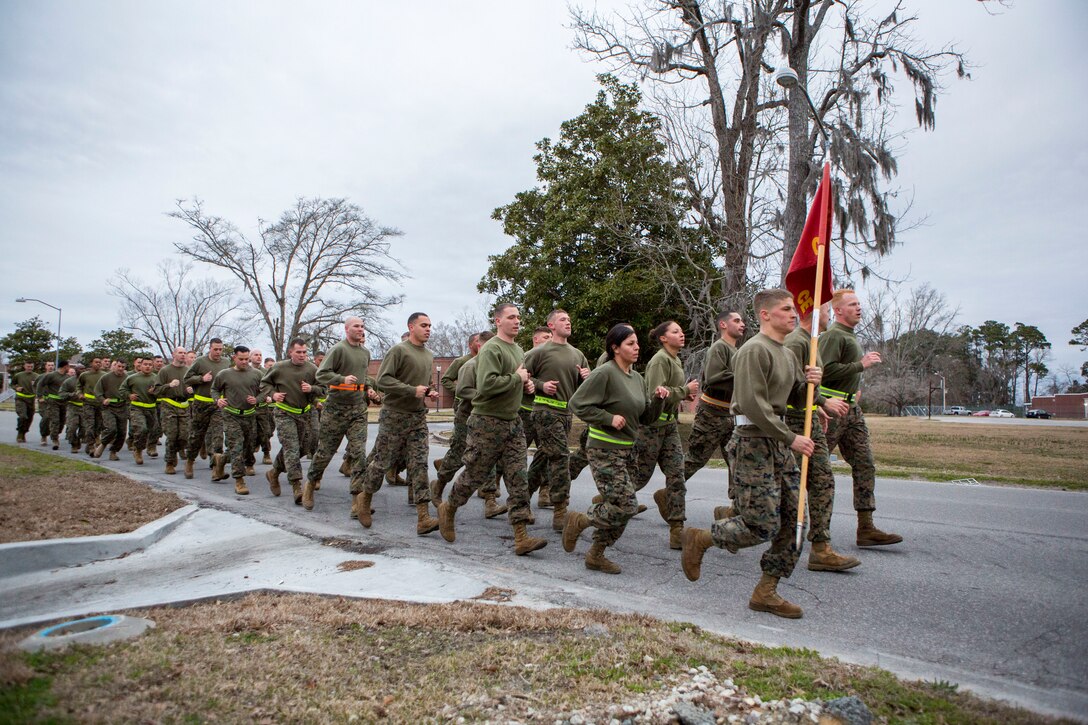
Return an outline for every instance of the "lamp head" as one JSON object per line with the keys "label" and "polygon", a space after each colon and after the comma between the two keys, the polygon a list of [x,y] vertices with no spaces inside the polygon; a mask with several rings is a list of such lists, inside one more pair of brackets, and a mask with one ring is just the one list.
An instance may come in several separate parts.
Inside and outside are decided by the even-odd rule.
{"label": "lamp head", "polygon": [[787,65],[784,65],[777,68],[773,74],[773,79],[776,84],[786,89],[789,89],[797,85],[799,81],[799,77],[795,70]]}
{"label": "lamp head", "polygon": [[27,301],[26,298],[21,297],[14,300],[18,303],[24,303]]}

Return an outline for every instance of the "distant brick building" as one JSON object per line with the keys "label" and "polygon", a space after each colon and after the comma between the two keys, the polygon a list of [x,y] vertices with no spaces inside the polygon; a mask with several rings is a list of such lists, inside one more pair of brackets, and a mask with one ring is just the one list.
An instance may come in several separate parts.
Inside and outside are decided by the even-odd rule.
{"label": "distant brick building", "polygon": [[1030,408],[1045,410],[1055,417],[1081,419],[1088,418],[1088,393],[1068,393],[1046,396],[1032,396]]}

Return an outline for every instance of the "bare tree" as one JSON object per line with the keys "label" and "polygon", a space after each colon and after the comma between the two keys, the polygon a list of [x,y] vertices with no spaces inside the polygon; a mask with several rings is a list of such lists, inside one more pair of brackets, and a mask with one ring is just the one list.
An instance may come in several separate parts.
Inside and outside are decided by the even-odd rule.
{"label": "bare tree", "polygon": [[240,338],[252,331],[252,326],[236,315],[241,299],[230,284],[207,278],[196,280],[191,278],[192,264],[170,259],[158,263],[158,279],[149,283],[133,276],[127,268],[118,269],[108,283],[108,292],[121,300],[119,318],[122,325],[138,337],[150,341],[164,357],[169,357],[177,345],[194,350],[205,349],[211,337]]}
{"label": "bare tree", "polygon": [[655,110],[663,117],[664,132],[673,155],[685,170],[693,220],[714,245],[717,274],[708,274],[696,296],[736,301],[754,280],[762,281],[787,265],[805,221],[806,195],[814,191],[820,168],[812,159],[817,137],[802,94],[794,91],[787,99],[770,79],[783,51],[817,101],[817,114],[831,131],[831,152],[840,189],[835,212],[840,232],[835,262],[841,277],[870,274],[869,261],[891,251],[900,222],[895,213],[896,193],[883,187],[896,171],[891,124],[894,111],[891,75],[900,71],[915,88],[918,123],[932,129],[940,76],[952,67],[965,76],[964,57],[950,46],[933,52],[920,46],[909,34],[915,18],[904,13],[901,4],[882,20],[869,18],[860,2],[836,0],[753,0],[713,3],[696,0],[633,0],[628,12],[605,15],[577,8],[572,10],[576,47],[621,73],[645,82]]}
{"label": "bare tree", "polygon": [[174,244],[178,251],[194,260],[226,270],[242,284],[250,311],[265,325],[277,357],[283,358],[288,340],[304,334],[317,339],[340,324],[345,316],[356,315],[373,321],[383,310],[401,301],[401,295],[386,295],[377,290],[378,281],[399,282],[405,277],[401,263],[390,254],[390,240],[402,233],[397,229],[378,225],[347,199],[300,199],[274,223],[258,220],[259,240],[249,240],[231,221],[205,213],[201,200],[179,201],[170,216],[188,224],[194,232],[191,242]]}
{"label": "bare tree", "polygon": [[452,322],[439,322],[434,324],[428,346],[436,357],[457,357],[468,353],[468,341],[471,336],[483,331],[491,329],[491,322],[485,305],[475,309],[466,306],[456,315]]}

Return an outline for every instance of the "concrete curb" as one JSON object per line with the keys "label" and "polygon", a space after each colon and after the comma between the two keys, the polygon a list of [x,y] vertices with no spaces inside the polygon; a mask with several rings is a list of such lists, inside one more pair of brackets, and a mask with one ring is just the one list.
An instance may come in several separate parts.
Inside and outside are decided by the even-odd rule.
{"label": "concrete curb", "polygon": [[39,571],[86,564],[96,561],[117,558],[148,547],[159,541],[198,510],[198,505],[189,504],[132,532],[120,534],[0,544],[0,579]]}

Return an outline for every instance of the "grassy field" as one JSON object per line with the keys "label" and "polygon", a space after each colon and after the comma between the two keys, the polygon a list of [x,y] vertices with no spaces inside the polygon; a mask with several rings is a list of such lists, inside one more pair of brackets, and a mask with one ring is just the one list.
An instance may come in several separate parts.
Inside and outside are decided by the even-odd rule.
{"label": "grassy field", "polygon": [[722,682],[729,677],[741,690],[732,698],[706,698],[700,703],[720,716],[751,710],[742,697],[828,699],[850,694],[860,697],[881,720],[893,723],[1044,723],[1057,721],[967,694],[944,682],[903,682],[883,670],[842,664],[806,650],[764,647],[718,637],[689,624],[666,623],[649,617],[580,610],[534,610],[474,602],[428,605],[296,595],[256,594],[235,600],[131,612],[156,621],[157,627],[135,641],[94,648],[74,648],[61,653],[31,655],[13,652],[9,645],[27,632],[0,631],[0,722],[240,722],[351,721],[434,722],[508,720],[552,723],[576,709],[586,719],[608,722],[608,706],[651,703],[687,680],[689,668],[704,666]]}

